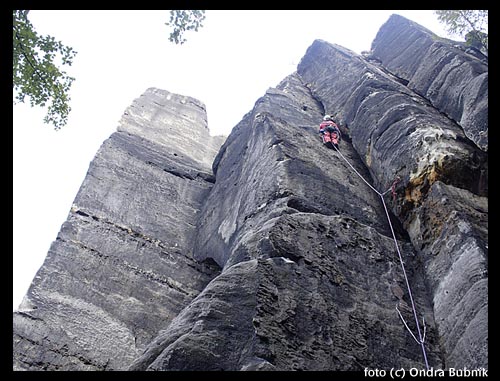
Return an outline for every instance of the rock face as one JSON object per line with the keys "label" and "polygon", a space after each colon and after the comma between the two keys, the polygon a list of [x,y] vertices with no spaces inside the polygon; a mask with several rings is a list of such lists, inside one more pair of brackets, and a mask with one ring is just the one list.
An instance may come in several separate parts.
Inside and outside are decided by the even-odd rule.
{"label": "rock face", "polygon": [[435,107],[460,125],[468,138],[486,152],[488,148],[488,65],[487,61],[479,59],[468,51],[464,51],[460,44],[451,44],[419,25],[398,15],[392,15],[388,21],[382,26],[372,44],[372,57],[380,62],[382,66],[407,83],[408,88],[423,96]]}
{"label": "rock face", "polygon": [[[176,370],[351,370],[403,368],[425,368],[423,349],[431,368],[488,368],[487,283],[487,133],[474,135],[488,102],[481,98],[469,98],[468,118],[456,118],[416,87],[422,85],[433,56],[427,45],[428,30],[393,15],[378,34],[370,57],[365,58],[342,47],[319,40],[313,42],[293,74],[265,93],[225,140],[209,137],[202,103],[193,99],[151,88],[126,111],[119,128],[101,147],[75,200],[75,205],[19,310],[14,313],[14,365],[15,369]],[[316,129],[325,113],[333,114],[343,130],[340,153],[322,146]],[[403,43],[397,38],[383,37],[398,27],[410,51],[424,50],[417,63],[400,55],[401,64],[388,56]],[[381,193],[393,189],[384,196],[395,233],[393,239],[382,200],[358,174]],[[413,334],[425,326],[425,344],[417,344],[400,319],[398,309]],[[401,251],[411,290],[410,296],[395,244]],[[469,80],[456,75],[451,87],[465,86]],[[449,87],[434,86],[439,97],[448,98]],[[415,324],[412,298],[420,326]],[[444,41],[441,49],[454,52]]]}
{"label": "rock face", "polygon": [[[432,296],[435,316],[443,345],[445,365],[449,367],[487,367],[487,273],[487,202],[487,155],[467,138],[461,128],[435,109],[425,100],[391,77],[391,73],[383,71],[343,48],[320,41],[315,41],[299,65],[298,71],[314,93],[324,103],[326,111],[332,110],[344,124],[348,125],[354,146],[380,188],[392,178],[399,175],[398,199],[393,204],[393,209],[405,227],[417,251],[419,260],[425,268],[426,282]],[[463,202],[437,201],[438,195],[447,200],[458,198]],[[441,237],[436,233],[444,231],[445,235]]]}
{"label": "rock face", "polygon": [[487,367],[488,321],[488,295],[487,280],[488,266],[487,262],[488,244],[488,209],[487,198],[478,196],[466,190],[443,184],[438,181],[430,189],[424,202],[412,212],[411,217],[407,219],[408,231],[425,264],[425,275],[429,289],[433,291],[434,318],[442,337],[442,345],[446,354],[447,366],[452,367],[466,366],[470,368]]}
{"label": "rock face", "polygon": [[197,100],[150,88],[127,109],[116,132],[104,142],[92,162],[69,215],[21,305],[14,315],[14,369],[41,370],[109,370],[126,368],[165,325],[169,323],[207,284],[221,270],[213,261],[197,262],[191,255],[197,215],[215,180],[209,167],[223,139],[208,136],[205,106]]}
{"label": "rock face", "polygon": [[[422,367],[421,353],[401,323],[394,306],[398,306],[411,319],[411,311],[403,293],[404,282],[394,255],[395,251],[379,198],[347,166],[339,164],[336,154],[320,144],[316,127],[323,110],[297,74],[293,74],[257,101],[255,107],[233,131],[223,146],[214,164],[217,180],[202,211],[195,253],[197,259],[213,258],[224,270],[168,328],[161,332],[145,354],[132,365],[132,370],[256,370],[363,370],[365,366],[383,368],[397,366]],[[418,306],[429,325],[429,356],[435,366],[441,366],[430,302],[420,281]],[[365,176],[369,176],[351,145],[345,141],[341,150]],[[401,237],[408,259],[415,255],[408,241]],[[419,277],[417,268],[411,268],[413,280]]]}

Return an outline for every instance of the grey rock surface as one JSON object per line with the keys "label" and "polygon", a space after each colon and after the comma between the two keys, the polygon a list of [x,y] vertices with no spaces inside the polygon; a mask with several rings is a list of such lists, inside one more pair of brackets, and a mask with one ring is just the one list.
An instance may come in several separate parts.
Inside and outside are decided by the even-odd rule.
{"label": "grey rock surface", "polygon": [[[215,161],[217,179],[200,216],[195,256],[199,260],[213,259],[224,268],[222,273],[207,286],[208,296],[203,292],[149,347],[130,369],[137,370],[198,370],[209,369],[232,370],[362,370],[366,367],[387,369],[399,364],[405,367],[424,367],[422,353],[402,324],[396,309],[397,305],[413,328],[411,304],[380,199],[340,158],[338,153],[321,145],[316,126],[322,115],[321,107],[297,74],[291,74],[274,89],[269,89],[227,139]],[[427,322],[428,355],[435,367],[442,367],[430,301],[421,281],[422,269],[410,262],[409,268],[419,311]],[[351,144],[345,140],[341,151],[367,179],[371,177]],[[408,237],[401,235],[401,244],[408,262],[415,256]],[[244,338],[233,338],[232,326],[243,327]],[[234,270],[240,274],[238,281],[234,280]],[[192,355],[201,362],[189,360]],[[239,345],[231,340],[241,340]]]}
{"label": "grey rock surface", "polygon": [[[452,212],[449,207],[433,201],[434,184],[444,183],[437,188],[455,194],[470,194],[483,199],[488,195],[488,156],[468,140],[461,128],[428,103],[426,99],[414,93],[395,78],[373,66],[363,58],[344,48],[320,41],[315,41],[299,65],[298,71],[327,112],[337,115],[338,119],[348,126],[353,144],[380,188],[398,175],[402,179],[398,184],[396,202],[391,201],[392,209],[406,228],[413,242],[421,242],[421,230],[434,232],[433,215],[437,210],[444,219]],[[463,231],[463,224],[468,224],[471,212],[475,210],[475,198],[461,196],[462,206],[461,218],[451,218],[447,220],[448,234],[418,255],[428,269],[436,266],[435,256],[442,258],[455,253],[465,253],[453,267],[454,259],[438,273],[449,283],[429,282],[429,288],[433,296],[436,318],[446,315],[448,324],[439,324],[442,340],[446,341],[445,362],[447,366],[487,367],[487,325],[486,312],[487,288],[485,280],[477,284],[477,274],[486,279],[487,243],[487,205],[483,200],[481,210],[483,214],[478,229],[484,233],[474,239],[478,250],[469,248],[468,231]],[[448,296],[449,287],[460,291],[451,302]],[[451,309],[451,304],[460,302],[469,306]],[[469,291],[475,301],[460,299]],[[458,356],[458,352],[469,347],[467,355]],[[461,237],[455,245],[450,245],[449,240]],[[422,250],[421,245],[416,245],[417,253]],[[433,202],[434,208],[424,207]],[[451,232],[462,231],[459,236]],[[427,276],[431,277],[432,271],[427,271]]]}
{"label": "grey rock surface", "polygon": [[[379,188],[387,187],[399,175],[402,180],[401,184],[406,190],[405,203],[417,204],[428,186],[438,179],[483,195],[487,192],[487,155],[468,140],[460,126],[451,121],[425,99],[404,86],[382,70],[368,62],[361,56],[340,46],[317,40],[310,47],[298,66],[298,72],[317,99],[322,103],[326,113],[334,114],[339,122],[347,126],[355,148],[369,169]],[[404,208],[412,206],[404,204]]]}
{"label": "grey rock surface", "polygon": [[226,138],[222,136],[210,136],[207,122],[206,107],[201,101],[191,97],[172,93],[160,89],[150,88],[129,106],[122,117],[117,131],[140,136],[160,146],[160,151],[166,151],[175,156],[179,162],[188,164],[195,161],[200,169],[210,169],[215,155]]}
{"label": "grey rock surface", "polygon": [[[14,314],[14,368],[32,370],[124,370],[143,349],[206,285],[221,269],[213,262],[199,263],[192,258],[192,245],[197,217],[202,203],[213,185],[214,179],[210,166],[221,139],[209,137],[204,106],[196,100],[156,89],[148,89],[125,113],[117,132],[104,142],[91,164],[69,214],[20,307]],[[189,144],[179,143],[165,135],[170,128],[178,139],[189,140]]]}
{"label": "grey rock surface", "polygon": [[[297,75],[293,74],[285,79],[276,89],[269,89],[265,95],[257,101],[255,107],[234,129],[216,158],[214,170],[217,174],[216,184],[207,201],[200,219],[200,233],[197,237],[196,258],[201,259],[211,257],[221,266],[249,257],[245,253],[243,242],[270,219],[281,214],[299,211],[319,213],[329,215],[347,213],[363,223],[376,227],[389,234],[387,224],[379,218],[383,211],[377,196],[346,166],[337,165],[340,159],[334,152],[321,145],[317,130],[318,120],[322,119],[321,108]],[[346,144],[342,151],[349,159],[356,160],[357,154],[351,146]],[[369,176],[364,166],[355,161],[358,170]]]}
{"label": "grey rock surface", "polygon": [[424,203],[419,207],[412,211],[412,216],[407,221],[407,229],[425,264],[425,274],[428,287],[433,293],[434,314],[444,349],[448,367],[460,368],[465,364],[472,369],[488,368],[488,204],[487,198],[478,196],[468,191],[438,182],[432,186]]}
{"label": "grey rock surface", "polygon": [[458,123],[464,130],[467,137],[483,150],[488,151],[488,61],[470,54],[458,43],[440,38],[430,31],[415,23],[399,15],[392,15],[389,19],[380,29],[372,44],[371,57],[380,62],[385,69],[404,80],[408,88],[423,96],[430,101],[432,105]]}
{"label": "grey rock surface", "polygon": [[[268,238],[254,243],[250,250],[262,254],[257,258],[240,262],[226,268],[196,299],[149,347],[147,352],[135,362],[131,370],[338,370],[363,371],[365,367],[384,369],[395,366],[423,368],[422,356],[418,347],[399,320],[395,307],[398,306],[412,327],[410,306],[404,291],[404,281],[395,262],[393,240],[370,227],[359,223],[347,216],[328,216],[315,213],[298,212],[278,217],[262,229]],[[418,295],[417,306],[428,323],[427,352],[433,366],[441,367],[436,332],[432,325],[432,311],[426,298],[425,288],[416,275],[410,279],[418,285],[414,290]],[[405,253],[412,255],[411,245],[403,243]]]}
{"label": "grey rock surface", "polygon": [[[473,104],[456,119],[439,105],[438,98],[451,98],[449,86],[459,89],[469,77],[450,73],[451,84],[427,83],[435,94],[416,89],[435,74],[429,73],[437,56],[457,53],[428,39],[428,30],[393,16],[377,35],[372,54],[364,57],[343,47],[316,39],[292,74],[262,96],[227,138],[209,136],[204,105],[199,100],[150,88],[127,109],[116,132],[103,145],[95,157],[70,212],[20,308],[14,314],[14,370],[238,370],[326,370],[330,371],[403,368],[425,368],[422,350],[401,321],[397,308],[413,333],[417,334],[412,304],[395,245],[400,248],[421,330],[425,319],[425,352],[432,368],[488,368],[488,198],[488,156],[482,140],[474,137],[485,99],[469,98]],[[332,114],[343,132],[339,153],[322,145],[317,130],[325,113]],[[390,56],[403,42],[386,37],[396,29],[418,55],[414,62],[403,52]],[[396,238],[392,236],[381,197],[355,171],[384,196]]]}

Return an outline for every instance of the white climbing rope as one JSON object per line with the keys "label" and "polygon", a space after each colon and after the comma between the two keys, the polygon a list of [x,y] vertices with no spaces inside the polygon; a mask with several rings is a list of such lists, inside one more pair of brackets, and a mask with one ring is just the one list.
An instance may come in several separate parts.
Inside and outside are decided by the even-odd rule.
{"label": "white climbing rope", "polygon": [[393,238],[394,242],[399,258],[403,274],[405,279],[409,297],[410,299],[418,335],[418,338],[415,336],[406,323],[396,305],[396,309],[405,326],[417,343],[421,346],[422,351],[427,371],[429,367],[424,341],[425,339],[425,319],[423,322],[424,331],[422,335],[419,323],[410,285],[405,268],[401,253],[391,221],[387,207],[383,196],[392,190],[394,195],[394,187],[398,179],[395,180],[389,189],[382,193],[375,188],[361,175],[345,157],[335,145],[332,145],[341,157],[353,170],[370,188],[380,196],[386,215]]}

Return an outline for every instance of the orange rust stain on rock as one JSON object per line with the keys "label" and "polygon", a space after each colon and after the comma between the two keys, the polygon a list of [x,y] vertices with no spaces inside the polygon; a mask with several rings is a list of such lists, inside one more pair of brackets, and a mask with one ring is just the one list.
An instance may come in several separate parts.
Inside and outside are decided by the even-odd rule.
{"label": "orange rust stain on rock", "polygon": [[428,167],[417,176],[410,179],[407,186],[405,190],[405,201],[410,202],[415,206],[420,204],[423,196],[425,195],[432,184],[440,178],[441,169],[439,164]]}

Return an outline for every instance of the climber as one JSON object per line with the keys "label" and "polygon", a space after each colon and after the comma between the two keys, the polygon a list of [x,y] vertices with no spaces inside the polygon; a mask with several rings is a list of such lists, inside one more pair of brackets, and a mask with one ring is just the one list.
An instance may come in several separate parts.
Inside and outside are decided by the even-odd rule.
{"label": "climber", "polygon": [[321,136],[323,143],[328,147],[332,149],[334,145],[337,149],[341,138],[341,134],[339,129],[336,123],[335,123],[330,115],[325,115],[319,127],[319,132]]}

